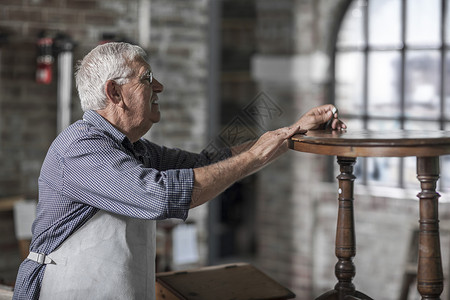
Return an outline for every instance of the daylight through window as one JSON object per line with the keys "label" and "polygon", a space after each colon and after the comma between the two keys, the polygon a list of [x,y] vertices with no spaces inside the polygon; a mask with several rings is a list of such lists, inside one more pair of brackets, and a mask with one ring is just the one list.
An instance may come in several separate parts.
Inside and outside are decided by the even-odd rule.
{"label": "daylight through window", "polygon": [[[418,130],[434,129],[450,130],[450,49],[449,0],[354,0],[348,8],[338,31],[335,55],[335,74],[334,99],[342,117],[352,129],[393,130],[397,129]],[[417,186],[415,157],[406,158],[372,158],[358,159],[354,172],[368,185],[377,185],[407,188]],[[442,156],[441,161],[441,172],[440,189],[450,191],[450,156]]]}

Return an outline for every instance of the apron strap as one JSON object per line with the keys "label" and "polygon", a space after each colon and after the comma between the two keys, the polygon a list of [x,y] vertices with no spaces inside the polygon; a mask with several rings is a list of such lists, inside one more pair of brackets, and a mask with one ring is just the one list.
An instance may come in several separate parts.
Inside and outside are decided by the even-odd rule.
{"label": "apron strap", "polygon": [[31,252],[31,250],[27,258],[36,262],[40,264],[51,264],[55,262],[51,259],[51,258],[46,255],[42,253]]}

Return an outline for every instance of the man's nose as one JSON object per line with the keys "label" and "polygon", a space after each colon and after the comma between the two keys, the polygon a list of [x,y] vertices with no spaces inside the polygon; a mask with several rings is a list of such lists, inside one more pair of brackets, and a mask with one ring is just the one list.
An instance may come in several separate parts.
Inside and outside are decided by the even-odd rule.
{"label": "man's nose", "polygon": [[157,80],[154,77],[152,83],[152,88],[154,92],[159,93],[163,91],[164,90],[164,86]]}

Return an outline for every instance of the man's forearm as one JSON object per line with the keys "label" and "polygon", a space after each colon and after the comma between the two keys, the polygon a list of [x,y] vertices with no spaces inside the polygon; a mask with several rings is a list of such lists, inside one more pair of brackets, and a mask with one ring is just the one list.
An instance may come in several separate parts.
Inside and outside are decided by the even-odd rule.
{"label": "man's forearm", "polygon": [[192,199],[190,207],[192,208],[200,205],[212,199],[229,187],[235,182],[249,175],[258,169],[257,165],[251,153],[247,152],[243,152],[226,160],[214,164],[199,168],[194,169],[194,187],[192,193]]}
{"label": "man's forearm", "polygon": [[237,155],[251,148],[256,142],[256,140],[251,140],[246,142],[245,142],[239,145],[233,146],[231,147],[231,151],[233,156]]}
{"label": "man's forearm", "polygon": [[194,169],[194,186],[192,194],[191,208],[203,204],[218,195],[235,182],[257,171],[271,162],[283,153],[287,151],[287,139],[299,130],[298,126],[281,128],[277,130],[264,133],[256,142],[251,142],[232,149],[233,154],[240,152],[239,154],[234,155],[230,158],[208,166]]}

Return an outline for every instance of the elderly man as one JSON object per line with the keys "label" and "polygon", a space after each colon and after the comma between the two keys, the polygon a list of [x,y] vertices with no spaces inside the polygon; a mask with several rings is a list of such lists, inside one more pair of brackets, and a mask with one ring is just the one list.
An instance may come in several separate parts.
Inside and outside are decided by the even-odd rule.
{"label": "elderly man", "polygon": [[222,161],[214,161],[206,151],[199,154],[163,147],[141,138],[160,118],[158,94],[163,91],[163,85],[154,77],[150,66],[145,59],[145,53],[140,47],[124,43],[108,43],[94,48],[80,63],[75,77],[84,116],[61,133],[52,144],[44,161],[39,179],[39,201],[29,256],[20,266],[13,299],[154,299],[155,220],[170,218],[186,219],[189,209],[202,204],[213,198],[235,182],[263,167],[287,150],[287,139],[296,133],[316,128],[333,118],[332,129],[346,128],[332,111],[333,105],[326,105],[312,109],[291,126],[265,133],[255,142],[224,150],[221,154]]}

